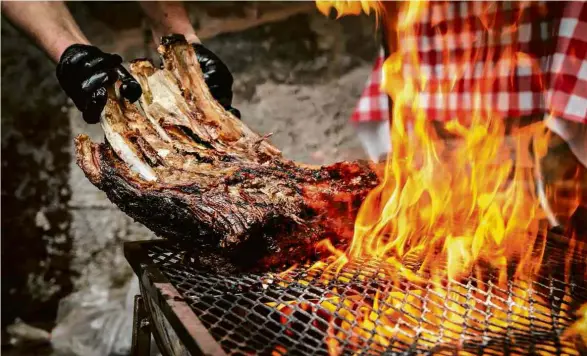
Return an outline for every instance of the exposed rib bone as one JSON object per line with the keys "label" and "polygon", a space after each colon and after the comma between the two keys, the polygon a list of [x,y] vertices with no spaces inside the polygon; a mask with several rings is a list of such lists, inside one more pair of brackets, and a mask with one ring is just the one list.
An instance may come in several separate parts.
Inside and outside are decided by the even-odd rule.
{"label": "exposed rib bone", "polygon": [[141,110],[124,100],[118,100],[112,90],[105,110],[103,126],[109,141],[105,144],[93,144],[84,134],[76,139],[78,163],[93,184],[105,192],[120,209],[161,236],[177,242],[184,248],[193,250],[199,263],[217,269],[227,270],[278,267],[316,257],[315,243],[328,237],[336,245],[347,243],[352,237],[356,213],[366,195],[377,183],[377,177],[367,163],[340,163],[323,167],[313,167],[294,163],[283,158],[279,150],[270,144],[267,136],[260,136],[214,101],[206,85],[193,48],[181,36],[171,36],[164,39],[159,49],[164,61],[164,69],[157,69],[148,61],[140,60],[131,64],[131,72],[142,85],[143,95],[140,101]]}

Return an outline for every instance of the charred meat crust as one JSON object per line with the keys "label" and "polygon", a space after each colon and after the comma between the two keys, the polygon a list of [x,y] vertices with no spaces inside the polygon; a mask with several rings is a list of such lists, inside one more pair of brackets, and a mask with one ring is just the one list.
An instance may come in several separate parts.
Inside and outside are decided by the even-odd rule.
{"label": "charred meat crust", "polygon": [[95,146],[87,135],[82,134],[75,138],[76,160],[77,165],[83,170],[87,178],[95,185],[100,183],[102,174],[100,168],[100,158],[95,156]]}
{"label": "charred meat crust", "polygon": [[[100,145],[92,144],[86,136],[77,137],[76,142],[78,164],[92,183],[105,192],[110,200],[129,216],[146,226],[160,236],[175,242],[183,249],[189,251],[196,264],[219,271],[260,270],[283,267],[317,257],[316,243],[325,237],[342,246],[352,238],[354,219],[363,199],[378,182],[372,166],[365,162],[343,162],[328,166],[314,168],[300,165],[282,158],[280,152],[263,137],[257,135],[213,100],[205,84],[192,47],[180,36],[168,36],[159,48],[165,64],[162,70],[145,61],[134,61],[130,69],[144,88],[139,108],[118,99],[111,90],[102,124],[114,139]],[[155,179],[145,179],[137,167],[153,175]]]}
{"label": "charred meat crust", "polygon": [[161,44],[161,45],[166,46],[171,46],[177,44],[182,44],[187,43],[184,36],[179,34],[173,34],[162,37]]}

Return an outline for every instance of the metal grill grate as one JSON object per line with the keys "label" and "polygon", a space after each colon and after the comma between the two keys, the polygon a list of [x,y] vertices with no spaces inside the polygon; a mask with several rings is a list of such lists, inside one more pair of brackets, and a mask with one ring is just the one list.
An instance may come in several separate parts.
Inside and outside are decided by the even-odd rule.
{"label": "metal grill grate", "polygon": [[[178,292],[227,354],[255,354],[328,355],[329,347],[345,354],[425,354],[430,353],[453,354],[456,349],[478,355],[511,354],[538,354],[579,355],[574,343],[562,339],[561,334],[574,320],[574,311],[587,300],[587,290],[584,285],[585,257],[576,255],[566,269],[578,276],[565,283],[563,275],[565,250],[553,245],[547,251],[545,270],[550,271],[529,285],[508,283],[505,289],[499,288],[495,282],[482,282],[473,277],[460,282],[447,282],[418,284],[405,280],[398,281],[377,261],[356,261],[345,266],[338,274],[323,268],[300,267],[283,274],[257,274],[221,275],[195,270],[180,263],[181,253],[164,242],[151,242],[141,246],[149,264],[153,264]],[[373,309],[375,299],[378,308]]]}

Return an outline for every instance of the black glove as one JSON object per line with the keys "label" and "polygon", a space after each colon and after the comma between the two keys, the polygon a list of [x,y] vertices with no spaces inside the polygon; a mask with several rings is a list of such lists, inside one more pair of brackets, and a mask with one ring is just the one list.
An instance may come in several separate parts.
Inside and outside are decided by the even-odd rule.
{"label": "black glove", "polygon": [[107,101],[107,94],[106,87],[120,79],[122,83],[120,89],[120,94],[131,102],[138,100],[142,94],[140,85],[125,68],[121,66],[122,59],[119,55],[105,53],[96,47],[88,45],[74,44],[67,48],[62,55],[56,69],[56,75],[61,86],[77,107],[83,114],[84,120],[89,123],[98,123],[100,115]]}
{"label": "black glove", "polygon": [[242,118],[239,110],[231,106],[233,95],[232,88],[233,82],[233,78],[227,66],[211,51],[201,44],[193,44],[197,58],[203,73],[205,81],[209,88],[212,95],[226,110],[231,112],[235,117]]}

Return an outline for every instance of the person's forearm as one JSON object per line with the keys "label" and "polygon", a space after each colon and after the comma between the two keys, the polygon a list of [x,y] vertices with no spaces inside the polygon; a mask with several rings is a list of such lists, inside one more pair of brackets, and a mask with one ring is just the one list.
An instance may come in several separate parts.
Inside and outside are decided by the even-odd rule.
{"label": "person's forearm", "polygon": [[53,61],[58,62],[61,55],[67,47],[75,43],[84,44],[89,44],[89,42],[83,34],[76,23],[71,14],[63,2],[24,2],[2,1],[1,4],[3,13],[12,24],[24,32],[35,41],[40,48],[42,48]]}
{"label": "person's forearm", "polygon": [[189,43],[201,43],[190,21],[184,6],[181,2],[169,1],[140,1],[141,6],[149,21],[152,31],[154,41],[158,46],[161,37],[171,34],[182,34]]}

